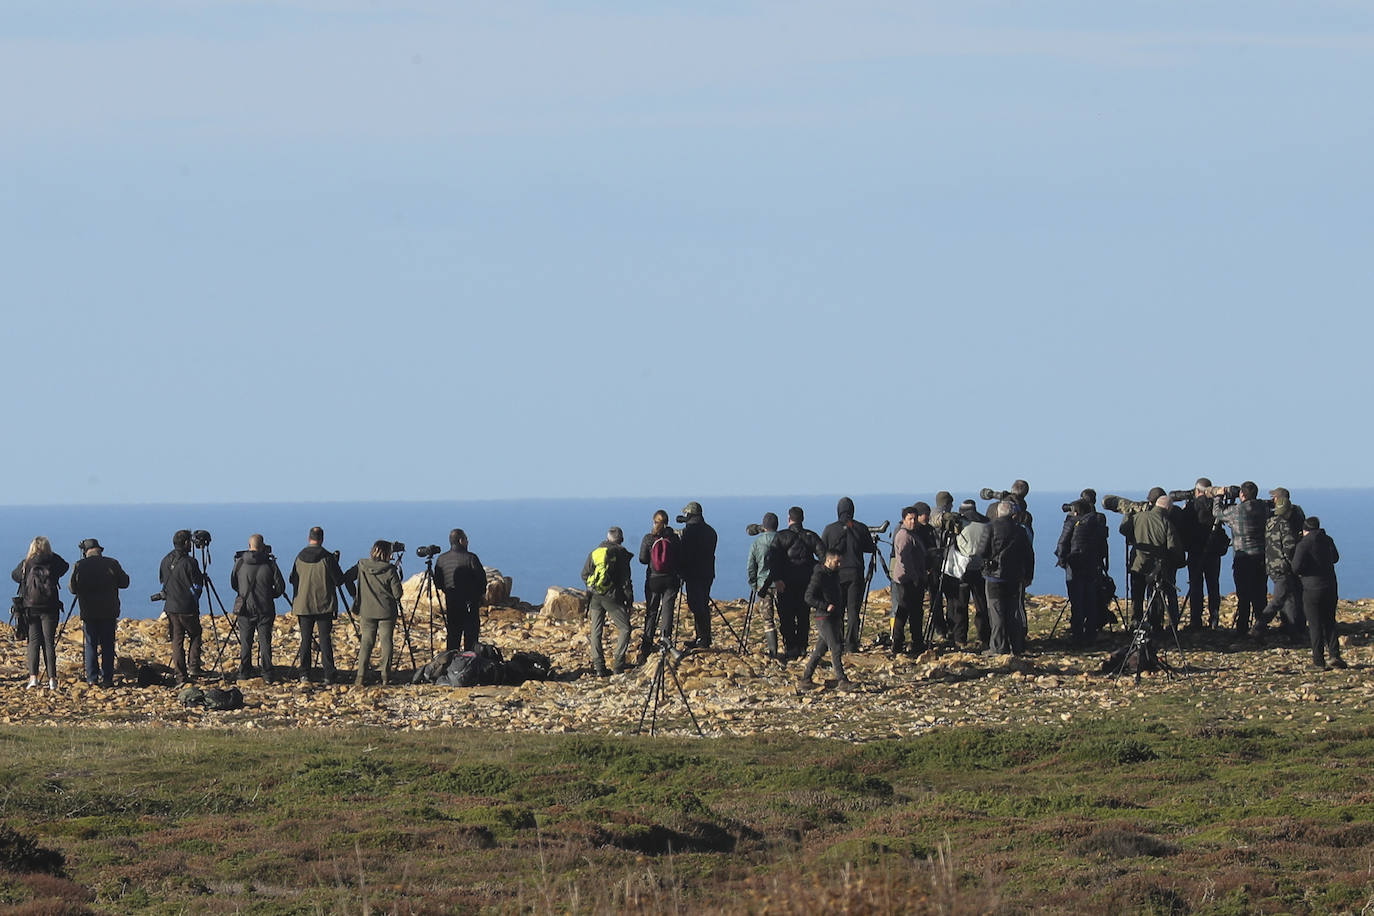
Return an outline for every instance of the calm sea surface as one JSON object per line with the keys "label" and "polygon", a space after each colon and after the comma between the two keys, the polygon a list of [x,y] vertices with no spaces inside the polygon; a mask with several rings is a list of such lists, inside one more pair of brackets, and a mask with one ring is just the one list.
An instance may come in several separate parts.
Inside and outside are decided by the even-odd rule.
{"label": "calm sea surface", "polygon": [[[65,507],[8,507],[0,510],[0,556],[11,570],[22,558],[33,535],[48,535],[58,553],[74,563],[80,539],[94,537],[126,568],[133,582],[124,599],[125,617],[156,617],[161,608],[147,599],[158,590],[157,568],[175,530],[204,528],[212,533],[208,571],[226,605],[233,604],[228,581],[234,554],[254,531],[264,534],[287,573],[312,524],[325,528],[327,548],[340,550],[345,568],[367,554],[374,539],[403,540],[408,546],[404,569],[407,576],[424,569],[413,548],[430,543],[446,548],[449,529],[463,527],[481,560],[513,578],[515,596],[540,604],[549,585],[577,586],[582,562],[611,524],[623,527],[629,549],[635,552],[656,508],[664,508],[674,518],[691,496],[660,499],[517,500],[450,502],[279,503]],[[718,530],[717,576],[712,596],[723,599],[747,596],[745,566],[750,540],[744,528],[770,510],[784,519],[788,505],[799,504],[807,511],[807,526],[818,531],[834,518],[835,495],[799,498],[761,497],[702,498],[706,520]],[[1341,597],[1374,597],[1374,574],[1367,561],[1374,547],[1369,519],[1374,516],[1374,489],[1334,490],[1295,491],[1294,499],[1309,515],[1318,514],[1343,554],[1338,569]],[[1054,567],[1053,549],[1063,517],[1059,507],[1078,493],[1033,493],[1029,505],[1035,516],[1037,569],[1033,593],[1064,595],[1063,572]],[[857,517],[870,525],[899,521],[900,508],[918,498],[933,502],[933,495],[888,495],[854,496]],[[1113,575],[1123,584],[1123,539],[1114,533],[1111,542]],[[1223,590],[1230,592],[1229,556],[1223,565]],[[636,597],[642,598],[642,575],[636,574]],[[1113,532],[1121,517],[1107,512]],[[880,570],[874,588],[888,584]],[[1124,496],[1141,500],[1144,493],[1120,492]],[[955,493],[956,501],[974,494]]]}

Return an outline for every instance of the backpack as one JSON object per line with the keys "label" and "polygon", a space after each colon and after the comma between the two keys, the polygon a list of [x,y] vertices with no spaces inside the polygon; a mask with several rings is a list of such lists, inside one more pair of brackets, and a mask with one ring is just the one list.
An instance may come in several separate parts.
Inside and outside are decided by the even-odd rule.
{"label": "backpack", "polygon": [[791,540],[786,546],[786,557],[789,565],[796,569],[809,568],[815,564],[815,556],[810,544],[801,532],[793,531]]}
{"label": "backpack", "polygon": [[660,536],[653,543],[650,550],[650,568],[653,572],[663,574],[674,574],[677,568],[675,543],[665,536]]}
{"label": "backpack", "polygon": [[25,570],[23,586],[23,604],[29,608],[49,608],[60,605],[56,583],[47,564],[41,563],[33,563]]}
{"label": "backpack", "polygon": [[599,594],[604,595],[609,594],[615,584],[616,553],[614,548],[598,547],[591,553],[592,568],[586,579],[586,583],[590,589]]}

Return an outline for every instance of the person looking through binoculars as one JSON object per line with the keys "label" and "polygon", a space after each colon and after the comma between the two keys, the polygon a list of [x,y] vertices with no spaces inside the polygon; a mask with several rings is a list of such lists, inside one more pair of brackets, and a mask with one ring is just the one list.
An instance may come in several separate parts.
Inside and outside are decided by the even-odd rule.
{"label": "person looking through binoculars", "polygon": [[78,545],[82,555],[73,568],[68,587],[78,602],[83,629],[83,655],[86,684],[113,688],[116,625],[121,611],[119,591],[130,586],[130,578],[116,559],[104,556],[102,547],[95,538],[87,538]]}
{"label": "person looking through binoculars", "polygon": [[446,650],[474,651],[480,639],[480,608],[485,599],[487,582],[484,568],[478,556],[468,550],[469,540],[463,529],[455,528],[450,531],[450,549],[434,559],[433,584],[443,592],[445,601]]}

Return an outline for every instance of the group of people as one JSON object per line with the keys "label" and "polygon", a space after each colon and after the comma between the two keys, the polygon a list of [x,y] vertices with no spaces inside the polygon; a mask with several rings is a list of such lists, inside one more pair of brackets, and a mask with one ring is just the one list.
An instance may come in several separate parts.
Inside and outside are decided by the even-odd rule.
{"label": "group of people", "polygon": [[[326,684],[338,681],[333,648],[333,628],[344,593],[355,599],[349,611],[357,627],[360,649],[354,684],[363,685],[375,648],[381,684],[390,684],[395,653],[394,629],[402,614],[402,584],[391,541],[377,540],[368,555],[344,571],[337,553],[324,549],[324,530],[314,526],[285,577],[261,534],[251,534],[246,549],[236,552],[229,584],[234,591],[233,618],[239,642],[239,676],[276,680],[271,646],[277,602],[291,585],[290,611],[297,619],[300,637],[295,673],[303,683],[313,679],[317,654],[320,674]],[[38,688],[41,659],[49,689],[57,689],[56,642],[61,614],[60,579],[71,569],[67,588],[77,603],[84,636],[84,677],[87,684],[113,688],[116,621],[120,615],[120,590],[130,587],[130,578],[116,559],[106,557],[97,539],[85,539],[78,545],[83,557],[73,566],[53,551],[49,539],[39,535],[11,576],[19,586],[13,604],[14,623],[27,637],[28,688]],[[160,561],[159,579],[171,646],[171,665],[178,684],[203,676],[201,602],[209,581],[194,554],[193,531],[180,529],[172,537],[172,550]],[[468,550],[468,536],[460,529],[452,529],[449,550],[433,560],[433,582],[444,598],[447,649],[475,649],[480,635],[480,608],[486,593],[486,574],[479,558]],[[256,641],[259,666],[251,664]]]}

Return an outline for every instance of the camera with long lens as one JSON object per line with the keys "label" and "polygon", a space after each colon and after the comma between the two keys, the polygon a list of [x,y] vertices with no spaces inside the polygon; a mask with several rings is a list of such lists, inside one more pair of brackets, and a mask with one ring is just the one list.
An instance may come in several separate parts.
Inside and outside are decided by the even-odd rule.
{"label": "camera with long lens", "polygon": [[1188,501],[1194,498],[1194,490],[1174,490],[1167,493],[1172,502],[1179,503]]}
{"label": "camera with long lens", "polygon": [[757,523],[749,523],[746,527],[746,533],[750,536],[756,536],[764,532],[765,530],[761,524]]}
{"label": "camera with long lens", "polygon": [[1061,511],[1067,514],[1075,512],[1076,508],[1074,503],[1070,502],[1071,503],[1065,503],[1061,505]]}
{"label": "camera with long lens", "polygon": [[689,516],[683,515],[677,515],[675,518],[676,523],[681,525],[685,525],[687,523]]}
{"label": "camera with long lens", "polygon": [[153,602],[159,602],[165,600],[165,593],[160,591],[149,596],[149,600]]}
{"label": "camera with long lens", "polygon": [[990,488],[982,488],[979,492],[979,498],[988,501],[997,501],[1014,500],[1014,494],[1006,490],[994,490]]}
{"label": "camera with long lens", "polygon": [[404,554],[406,549],[406,543],[399,541],[390,541],[390,552],[393,554]]}
{"label": "camera with long lens", "polygon": [[437,545],[430,545],[417,547],[415,551],[416,556],[422,559],[427,559],[436,555],[442,552],[441,548]]}
{"label": "camera with long lens", "polygon": [[1131,500],[1117,495],[1108,494],[1103,497],[1102,502],[1103,507],[1110,511],[1116,512],[1126,515],[1145,510],[1149,504],[1145,502]]}
{"label": "camera with long lens", "polygon": [[212,540],[211,533],[203,529],[198,529],[192,532],[192,541],[194,546],[201,549],[208,548]]}
{"label": "camera with long lens", "polygon": [[868,526],[868,530],[871,535],[879,535],[887,532],[890,526],[890,520],[885,520],[881,526]]}

